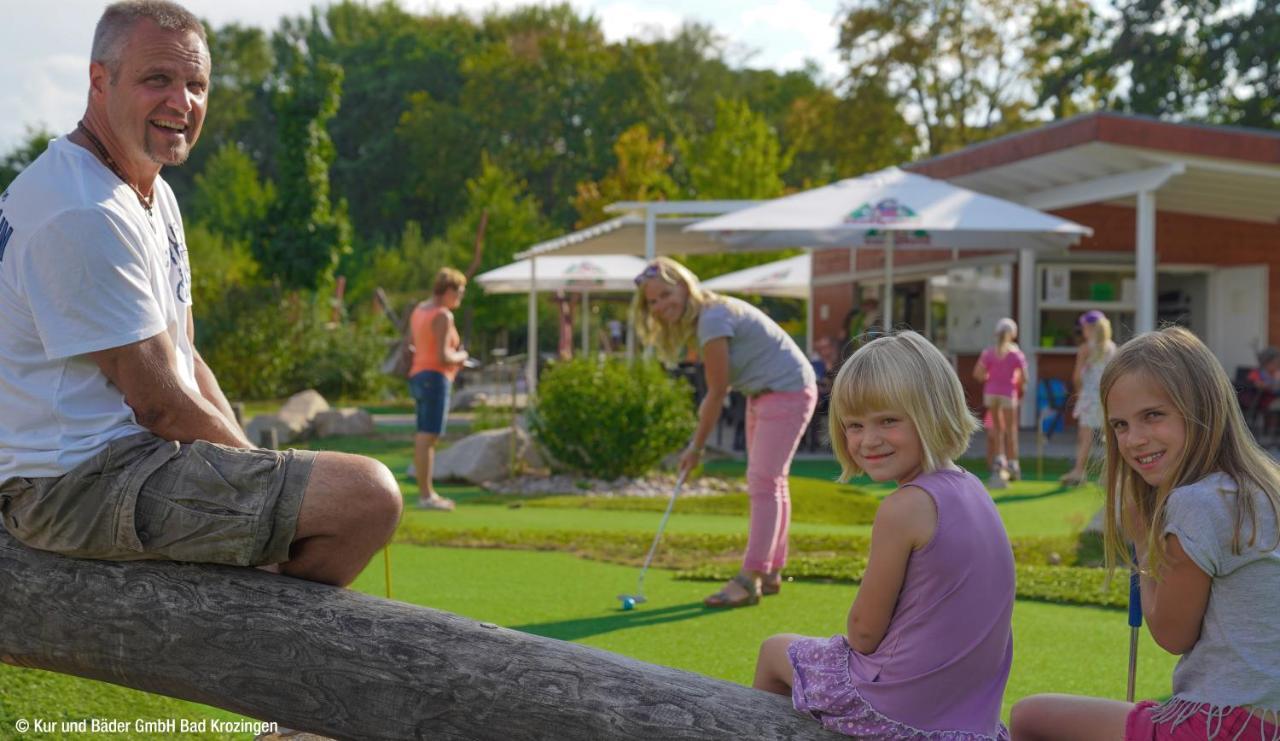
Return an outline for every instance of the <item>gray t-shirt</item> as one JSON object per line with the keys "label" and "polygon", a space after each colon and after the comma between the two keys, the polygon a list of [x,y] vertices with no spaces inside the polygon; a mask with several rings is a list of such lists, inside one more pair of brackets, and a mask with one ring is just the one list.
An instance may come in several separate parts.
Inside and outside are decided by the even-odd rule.
{"label": "gray t-shirt", "polygon": [[1175,534],[1189,557],[1213,580],[1198,642],[1179,661],[1173,673],[1174,699],[1223,707],[1246,705],[1280,711],[1280,549],[1276,549],[1276,516],[1265,495],[1253,493],[1259,531],[1253,546],[1248,546],[1249,524],[1244,522],[1239,555],[1231,551],[1237,484],[1224,473],[1214,473],[1197,482],[1175,489],[1169,496],[1164,534]]}
{"label": "gray t-shirt", "polygon": [[769,391],[802,391],[817,384],[812,366],[796,344],[774,321],[754,306],[733,297],[723,297],[724,303],[715,302],[704,307],[699,314],[697,331],[699,348],[711,340],[723,337],[728,338],[730,361],[729,383],[736,390],[750,396]]}

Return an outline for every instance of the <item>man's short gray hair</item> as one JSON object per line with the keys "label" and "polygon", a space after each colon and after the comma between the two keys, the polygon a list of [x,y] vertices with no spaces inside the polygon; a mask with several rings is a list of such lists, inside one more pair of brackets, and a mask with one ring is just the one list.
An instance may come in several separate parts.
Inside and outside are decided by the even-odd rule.
{"label": "man's short gray hair", "polygon": [[113,82],[118,72],[125,41],[134,24],[143,19],[149,19],[165,30],[196,33],[207,47],[208,43],[205,29],[199,18],[183,7],[167,0],[122,0],[108,6],[97,23],[91,51],[91,62],[104,64],[110,72]]}

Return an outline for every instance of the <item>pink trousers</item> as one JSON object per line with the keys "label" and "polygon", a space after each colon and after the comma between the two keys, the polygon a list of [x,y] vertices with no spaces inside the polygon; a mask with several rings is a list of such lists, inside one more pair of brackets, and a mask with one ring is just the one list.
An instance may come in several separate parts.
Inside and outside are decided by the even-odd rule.
{"label": "pink trousers", "polygon": [[750,571],[773,572],[785,566],[791,509],[788,480],[791,462],[816,406],[817,391],[814,386],[801,391],[765,393],[748,399],[746,427],[747,467],[747,484],[750,501],[750,531],[742,568]]}

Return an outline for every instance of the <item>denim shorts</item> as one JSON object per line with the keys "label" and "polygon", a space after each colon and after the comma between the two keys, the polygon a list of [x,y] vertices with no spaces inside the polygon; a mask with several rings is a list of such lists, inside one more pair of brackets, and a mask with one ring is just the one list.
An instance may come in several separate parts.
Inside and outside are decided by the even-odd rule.
{"label": "denim shorts", "polygon": [[185,445],[144,432],[115,439],[93,457],[58,478],[12,478],[0,483],[0,516],[12,536],[29,547],[75,557],[108,560],[159,559],[244,566],[287,562],[303,497],[317,455],[313,451],[241,449],[200,441]]}
{"label": "denim shorts", "polygon": [[446,427],[452,383],[445,375],[437,371],[423,370],[409,378],[409,384],[411,393],[416,403],[416,430],[421,433],[436,435],[442,435]]}

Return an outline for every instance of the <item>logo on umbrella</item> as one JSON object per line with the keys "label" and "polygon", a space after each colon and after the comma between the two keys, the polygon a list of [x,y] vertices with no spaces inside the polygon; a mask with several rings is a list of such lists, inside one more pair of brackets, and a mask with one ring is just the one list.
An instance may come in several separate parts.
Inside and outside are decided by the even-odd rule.
{"label": "logo on umbrella", "polygon": [[900,203],[895,198],[889,198],[880,201],[874,205],[868,202],[848,214],[843,221],[848,224],[890,224],[916,217],[916,212],[909,207]]}
{"label": "logo on umbrella", "polygon": [[567,277],[566,285],[576,287],[582,286],[589,287],[603,285],[605,272],[604,268],[593,262],[585,260],[571,265],[564,271]]}

